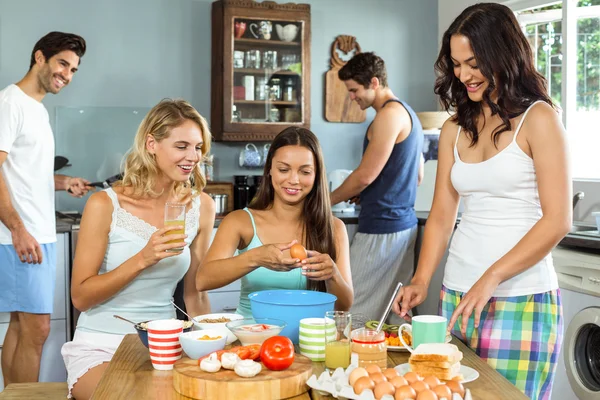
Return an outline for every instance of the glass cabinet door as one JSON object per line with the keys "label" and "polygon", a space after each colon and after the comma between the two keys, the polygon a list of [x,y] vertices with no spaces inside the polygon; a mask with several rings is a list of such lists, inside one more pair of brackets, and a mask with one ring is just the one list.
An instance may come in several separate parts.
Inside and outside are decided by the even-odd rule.
{"label": "glass cabinet door", "polygon": [[233,74],[231,92],[232,105],[231,122],[247,124],[291,124],[304,122],[302,102],[302,31],[304,27],[303,21],[285,21],[245,18],[233,18]]}

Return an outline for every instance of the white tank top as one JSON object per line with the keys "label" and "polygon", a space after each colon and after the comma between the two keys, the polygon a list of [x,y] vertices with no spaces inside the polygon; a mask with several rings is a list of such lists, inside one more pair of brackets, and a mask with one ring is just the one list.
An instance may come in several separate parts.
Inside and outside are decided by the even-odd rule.
{"label": "white tank top", "polygon": [[[464,209],[460,223],[453,237],[445,270],[444,285],[449,289],[466,292],[471,288],[487,269],[516,245],[542,216],[535,170],[533,160],[517,145],[516,138],[532,104],[525,112],[518,125],[511,143],[504,149],[488,160],[477,163],[466,163],[461,160],[456,147],[461,130],[459,126],[454,148],[454,162],[451,172],[451,182],[463,201]],[[553,266],[552,258],[549,253],[545,258],[527,270],[500,284],[493,294],[494,297],[509,297],[547,292],[558,288],[557,276]]]}

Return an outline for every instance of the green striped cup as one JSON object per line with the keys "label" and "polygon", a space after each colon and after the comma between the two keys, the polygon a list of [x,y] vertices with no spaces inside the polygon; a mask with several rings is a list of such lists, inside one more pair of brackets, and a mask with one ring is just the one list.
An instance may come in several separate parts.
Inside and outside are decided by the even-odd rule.
{"label": "green striped cup", "polygon": [[330,319],[326,320],[325,318],[306,318],[299,321],[299,343],[300,353],[313,361],[320,362],[325,362],[325,336],[326,332],[331,341],[335,337],[336,331],[334,321]]}

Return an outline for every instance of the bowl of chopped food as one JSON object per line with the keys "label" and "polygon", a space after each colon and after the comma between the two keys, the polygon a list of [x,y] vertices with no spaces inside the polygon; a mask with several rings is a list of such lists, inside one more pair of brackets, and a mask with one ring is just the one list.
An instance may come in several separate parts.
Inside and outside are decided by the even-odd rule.
{"label": "bowl of chopped food", "polygon": [[221,329],[223,333],[227,336],[227,344],[230,344],[237,340],[237,338],[226,326],[226,324],[232,321],[244,319],[242,315],[231,313],[211,313],[213,314],[208,314],[196,316],[193,318],[194,324],[197,328],[201,330],[212,329]]}
{"label": "bowl of chopped food", "polygon": [[221,350],[225,347],[227,338],[222,329],[208,329],[204,330],[199,330],[183,333],[178,337],[183,350],[187,355],[190,358],[195,360],[216,351]]}
{"label": "bowl of chopped food", "polygon": [[267,339],[280,333],[287,325],[285,321],[276,319],[264,318],[246,318],[228,322],[226,325],[229,330],[239,339],[243,346],[254,344],[262,344]]}
{"label": "bowl of chopped food", "polygon": [[[151,321],[146,321],[138,323],[134,326],[137,332],[140,339],[144,345],[144,346],[148,347],[148,339],[147,324]],[[191,321],[184,321],[183,332],[189,332],[191,331],[193,326],[193,322]]]}

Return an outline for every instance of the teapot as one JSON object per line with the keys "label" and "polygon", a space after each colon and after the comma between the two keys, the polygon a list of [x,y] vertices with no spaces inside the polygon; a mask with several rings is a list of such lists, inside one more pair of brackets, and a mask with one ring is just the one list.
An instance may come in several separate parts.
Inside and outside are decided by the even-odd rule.
{"label": "teapot", "polygon": [[275,26],[278,37],[283,41],[287,42],[291,42],[295,39],[298,32],[298,26],[294,24],[290,24],[283,26],[279,24],[276,24]]}

